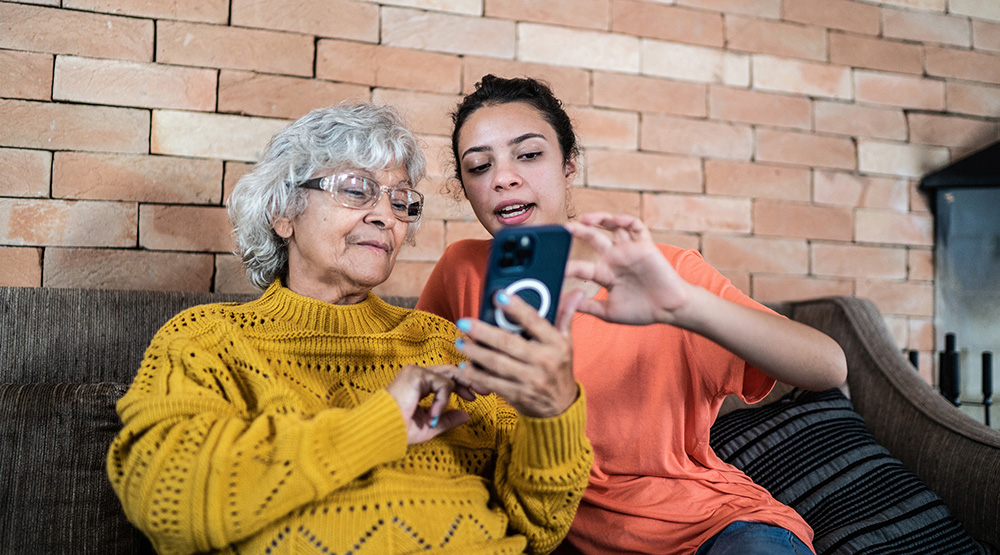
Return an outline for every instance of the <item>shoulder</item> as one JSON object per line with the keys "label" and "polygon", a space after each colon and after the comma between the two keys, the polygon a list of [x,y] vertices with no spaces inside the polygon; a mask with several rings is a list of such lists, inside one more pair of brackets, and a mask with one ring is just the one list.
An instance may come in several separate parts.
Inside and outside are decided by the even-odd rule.
{"label": "shoulder", "polygon": [[492,240],[468,239],[463,239],[454,242],[448,245],[440,260],[455,264],[466,262],[477,262],[485,261],[488,257],[490,247]]}

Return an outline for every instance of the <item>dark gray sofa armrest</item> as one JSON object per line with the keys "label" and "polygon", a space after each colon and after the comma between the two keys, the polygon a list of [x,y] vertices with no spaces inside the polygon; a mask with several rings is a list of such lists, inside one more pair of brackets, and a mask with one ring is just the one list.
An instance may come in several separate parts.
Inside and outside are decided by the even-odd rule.
{"label": "dark gray sofa armrest", "polygon": [[876,439],[941,497],[971,535],[994,546],[1000,545],[1000,433],[977,422],[952,405],[922,379],[897,347],[877,307],[869,299],[842,296],[784,303],[774,308],[794,319],[826,333],[843,347],[848,361],[848,383],[853,404]]}

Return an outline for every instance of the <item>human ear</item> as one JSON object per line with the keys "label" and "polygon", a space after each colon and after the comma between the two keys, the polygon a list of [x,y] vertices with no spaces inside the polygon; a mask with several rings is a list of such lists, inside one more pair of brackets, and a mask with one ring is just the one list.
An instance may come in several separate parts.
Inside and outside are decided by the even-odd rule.
{"label": "human ear", "polygon": [[293,227],[290,219],[282,217],[275,220],[272,226],[277,235],[285,239],[289,239],[293,234]]}
{"label": "human ear", "polygon": [[566,178],[567,182],[567,187],[571,187],[576,175],[578,171],[578,167],[576,155],[572,157],[564,163],[564,174]]}

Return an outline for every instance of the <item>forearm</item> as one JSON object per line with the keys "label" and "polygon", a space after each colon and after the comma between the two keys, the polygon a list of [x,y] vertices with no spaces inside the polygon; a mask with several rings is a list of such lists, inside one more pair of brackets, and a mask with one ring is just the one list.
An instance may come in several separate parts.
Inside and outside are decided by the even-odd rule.
{"label": "forearm", "polygon": [[505,505],[512,526],[527,537],[529,552],[547,553],[556,547],[566,535],[588,482],[593,459],[591,447],[585,433],[586,423],[585,401],[581,390],[580,398],[564,413],[556,417],[538,419],[520,416],[508,443],[499,447],[496,486],[501,502]]}
{"label": "forearm", "polygon": [[840,385],[846,378],[846,361],[843,351],[833,339],[808,326],[774,314],[751,308],[723,299],[700,287],[691,286],[684,306],[661,317],[664,322],[687,329],[711,339],[771,377],[794,386],[812,390],[821,390]]}

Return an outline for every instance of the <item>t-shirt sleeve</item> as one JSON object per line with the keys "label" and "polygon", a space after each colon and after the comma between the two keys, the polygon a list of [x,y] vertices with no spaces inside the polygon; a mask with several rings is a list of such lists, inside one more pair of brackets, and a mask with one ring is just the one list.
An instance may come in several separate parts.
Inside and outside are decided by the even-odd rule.
{"label": "t-shirt sleeve", "polygon": [[[672,264],[680,276],[690,283],[697,285],[722,298],[740,305],[774,314],[775,312],[746,295],[727,278],[712,266],[696,250],[688,249],[678,251],[661,245],[660,249]],[[776,382],[757,368],[730,354],[731,359],[727,365],[715,362],[717,370],[722,370],[721,381],[716,385],[722,395],[737,394],[748,403],[753,403],[761,400],[770,392]]]}
{"label": "t-shirt sleeve", "polygon": [[462,240],[449,245],[435,266],[422,291],[416,305],[416,309],[433,313],[453,322],[464,317],[477,318],[482,285],[489,245],[489,241],[473,240]]}

